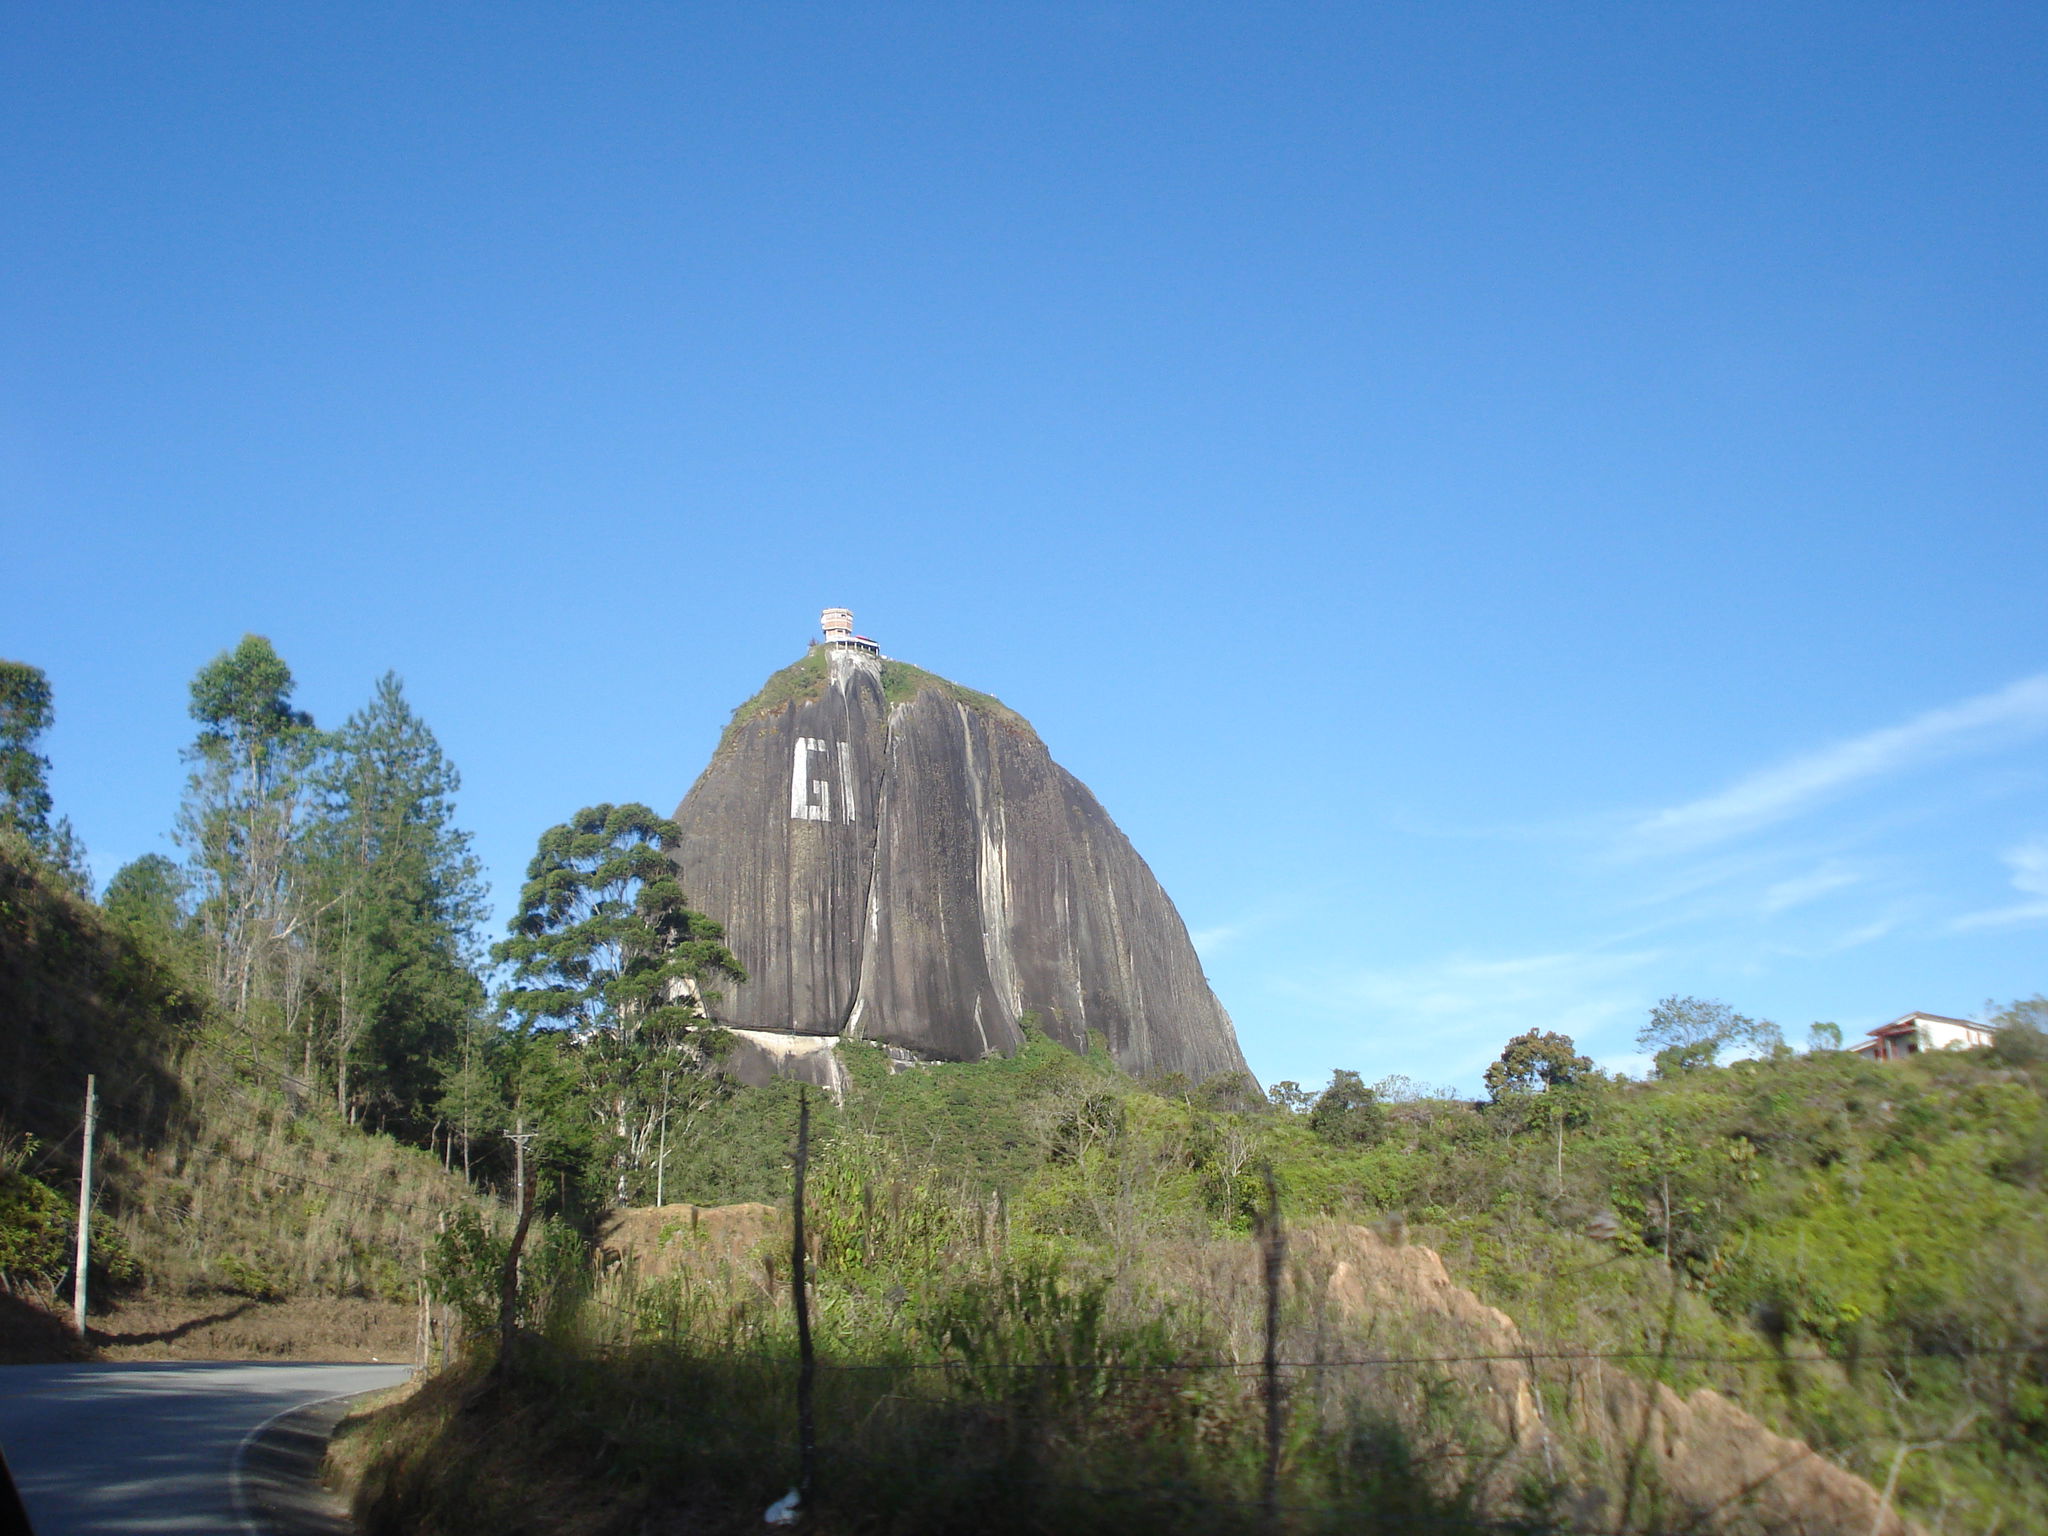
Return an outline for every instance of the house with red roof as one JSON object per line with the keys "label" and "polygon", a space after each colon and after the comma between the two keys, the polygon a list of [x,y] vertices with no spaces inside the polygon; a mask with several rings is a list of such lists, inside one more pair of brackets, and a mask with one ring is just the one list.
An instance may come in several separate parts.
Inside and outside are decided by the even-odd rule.
{"label": "house with red roof", "polygon": [[1852,1050],[1876,1060],[1893,1060],[1928,1050],[1967,1049],[1989,1046],[1995,1038],[1995,1027],[1982,1023],[1919,1012],[1914,1012],[1869,1031],[1869,1038],[1852,1046]]}

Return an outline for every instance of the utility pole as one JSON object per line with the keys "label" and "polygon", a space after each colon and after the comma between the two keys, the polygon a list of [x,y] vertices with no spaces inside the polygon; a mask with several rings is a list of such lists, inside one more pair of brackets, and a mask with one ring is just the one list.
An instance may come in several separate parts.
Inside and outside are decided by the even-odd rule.
{"label": "utility pole", "polygon": [[526,1151],[528,1142],[534,1139],[539,1133],[524,1132],[523,1114],[516,1122],[515,1129],[506,1135],[515,1144],[515,1185],[517,1192],[516,1218],[523,1221],[527,1215],[528,1190],[526,1174]]}
{"label": "utility pole", "polygon": [[92,1164],[97,1112],[96,1079],[90,1073],[87,1080],[83,1128],[83,1140],[74,1281],[74,1331],[82,1340],[86,1335],[87,1283],[90,1243],[90,1217],[92,1201]]}
{"label": "utility pole", "polygon": [[510,1368],[509,1361],[515,1344],[517,1309],[523,1252],[532,1216],[533,1199],[526,1172],[526,1143],[539,1133],[524,1132],[523,1114],[516,1123],[516,1130],[506,1133],[516,1147],[516,1177],[518,1188],[517,1222],[502,1270],[500,1281],[499,1350],[492,1374],[501,1378]]}
{"label": "utility pole", "polygon": [[1557,1199],[1561,1202],[1564,1195],[1564,1185],[1562,1173],[1562,1136],[1564,1117],[1562,1110],[1557,1105],[1551,1105],[1556,1141],[1556,1162],[1555,1185]]}
{"label": "utility pole", "polygon": [[523,1193],[525,1186],[525,1160],[527,1143],[537,1134],[524,1132],[523,1116],[515,1123],[515,1129],[506,1133],[515,1146],[515,1190],[521,1193],[516,1197],[523,1201]]}

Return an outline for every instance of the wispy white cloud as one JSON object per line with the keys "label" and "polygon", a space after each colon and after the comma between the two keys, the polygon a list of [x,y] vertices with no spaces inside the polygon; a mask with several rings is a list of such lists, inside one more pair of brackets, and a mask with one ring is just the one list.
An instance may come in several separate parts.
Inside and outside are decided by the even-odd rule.
{"label": "wispy white cloud", "polygon": [[2001,857],[2011,870],[2011,885],[2030,900],[1965,915],[1954,920],[1950,927],[1959,931],[2009,927],[2038,922],[2048,922],[2048,837],[2035,837],[2009,850]]}
{"label": "wispy white cloud", "polygon": [[1298,922],[1304,909],[1315,910],[1330,899],[1327,887],[1308,886],[1282,895],[1259,898],[1250,905],[1235,911],[1214,914],[1217,920],[1205,922],[1190,928],[1189,939],[1198,954],[1206,960],[1238,948],[1245,941]]}
{"label": "wispy white cloud", "polygon": [[1806,874],[1776,882],[1764,891],[1759,903],[1760,912],[1767,916],[1805,905],[1833,892],[1863,883],[1866,878],[1864,873],[1831,861]]}
{"label": "wispy white cloud", "polygon": [[[1470,1091],[1508,1038],[1534,1027],[1564,1032],[1609,1069],[1643,1070],[1632,1040],[1652,999],[1667,993],[1725,994],[1746,1012],[1767,1013],[1785,986],[1802,995],[1835,970],[1849,993],[1868,986],[1852,957],[1907,934],[2048,924],[2048,832],[2006,852],[2013,886],[2009,904],[1952,919],[1964,904],[1941,892],[1957,846],[1986,846],[1956,826],[1958,819],[2044,782],[2035,754],[2008,750],[2048,734],[2048,671],[1876,730],[1761,766],[1703,797],[1649,813],[1613,808],[1533,828],[1467,827],[1403,822],[1408,833],[1497,843],[1496,883],[1464,923],[1431,927],[1430,914],[1399,914],[1367,963],[1247,972],[1242,984],[1299,1024],[1279,1074],[1309,1078],[1332,1065],[1458,1081]],[[1246,913],[1230,911],[1195,935],[1199,949],[1241,962],[1257,948]],[[1855,816],[1808,814],[1858,791]],[[1536,921],[1503,924],[1510,894]],[[1968,758],[1971,771],[1905,776]],[[1820,1016],[1843,1015],[1851,1003],[1813,1004]]]}
{"label": "wispy white cloud", "polygon": [[1886,936],[1900,928],[1902,919],[1894,914],[1874,919],[1855,928],[1840,936],[1830,948],[1829,953],[1836,953],[1861,946]]}
{"label": "wispy white cloud", "polygon": [[1593,949],[1492,959],[1456,954],[1400,966],[1368,968],[1299,983],[1287,989],[1314,998],[1319,1008],[1367,1023],[1375,1059],[1356,1063],[1370,1076],[1381,1070],[1414,1071],[1408,1056],[1431,1059],[1430,1074],[1469,1077],[1475,1084],[1480,1071],[1513,1035],[1535,1028],[1562,1031],[1585,1043],[1608,1034],[1642,1007],[1642,984],[1633,978],[1660,958],[1659,951]]}
{"label": "wispy white cloud", "polygon": [[1761,953],[1760,963],[1775,959],[1809,961],[1828,958],[1876,941],[1900,930],[1909,921],[1910,913],[1903,908],[1895,906],[1893,910],[1838,933],[1805,943],[1774,943]]}
{"label": "wispy white cloud", "polygon": [[1642,884],[1632,887],[1625,899],[1630,906],[1653,909],[1688,902],[1717,891],[1738,890],[1744,893],[1738,900],[1745,909],[1753,904],[1756,885],[1783,870],[1788,861],[1785,851],[1773,848],[1721,851],[1707,856],[1656,866]]}
{"label": "wispy white cloud", "polygon": [[2019,680],[2005,688],[1924,713],[1901,723],[1797,756],[1744,777],[1716,793],[1642,817],[1629,828],[1622,847],[1630,853],[1676,852],[1722,841],[1780,822],[1856,785],[1965,752],[1985,750],[2048,729],[2048,672]]}

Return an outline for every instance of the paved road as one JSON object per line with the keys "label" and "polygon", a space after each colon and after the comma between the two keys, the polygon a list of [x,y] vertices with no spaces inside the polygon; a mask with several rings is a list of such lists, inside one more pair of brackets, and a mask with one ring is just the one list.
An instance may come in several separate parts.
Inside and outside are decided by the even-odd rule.
{"label": "paved road", "polygon": [[0,1441],[38,1536],[103,1536],[107,1533],[160,1533],[170,1536],[242,1536],[246,1529],[230,1478],[238,1450],[251,1433],[273,1417],[315,1400],[391,1387],[411,1373],[407,1366],[150,1363],[0,1367]]}

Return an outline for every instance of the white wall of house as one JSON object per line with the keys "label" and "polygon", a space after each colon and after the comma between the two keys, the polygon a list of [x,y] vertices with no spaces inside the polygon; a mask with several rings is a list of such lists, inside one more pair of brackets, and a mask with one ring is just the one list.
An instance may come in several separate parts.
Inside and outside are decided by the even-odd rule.
{"label": "white wall of house", "polygon": [[1988,1046],[1993,1042],[1994,1031],[1988,1026],[1971,1022],[1924,1016],[1920,1016],[1919,1032],[1923,1049],[1958,1049]]}
{"label": "white wall of house", "polygon": [[1995,1038],[1995,1030],[1986,1024],[1915,1012],[1870,1031],[1870,1037],[1850,1049],[1877,1059],[1892,1059],[1926,1050],[1965,1049],[1989,1046]]}

